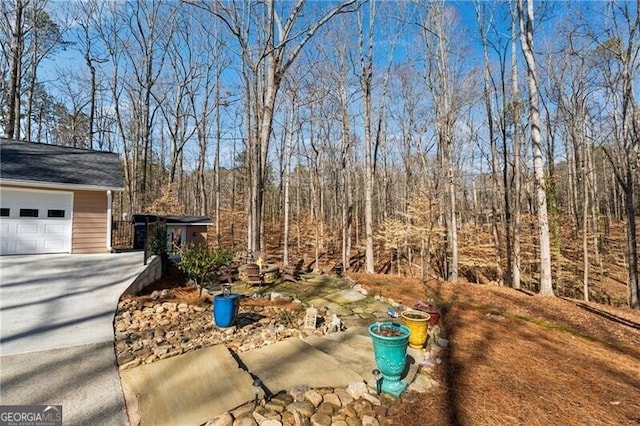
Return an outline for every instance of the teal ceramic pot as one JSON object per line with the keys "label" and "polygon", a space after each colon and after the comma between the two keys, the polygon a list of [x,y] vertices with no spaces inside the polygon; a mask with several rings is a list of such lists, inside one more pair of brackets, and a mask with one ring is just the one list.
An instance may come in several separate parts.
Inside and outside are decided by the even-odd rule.
{"label": "teal ceramic pot", "polygon": [[410,331],[406,326],[389,321],[375,323],[370,325],[368,331],[372,339],[376,364],[382,375],[380,389],[385,393],[399,397],[408,384],[400,379],[406,367],[406,356],[410,333]]}
{"label": "teal ceramic pot", "polygon": [[240,297],[239,294],[231,293],[221,294],[214,297],[213,312],[214,321],[216,326],[224,328],[232,326],[235,322],[238,314]]}

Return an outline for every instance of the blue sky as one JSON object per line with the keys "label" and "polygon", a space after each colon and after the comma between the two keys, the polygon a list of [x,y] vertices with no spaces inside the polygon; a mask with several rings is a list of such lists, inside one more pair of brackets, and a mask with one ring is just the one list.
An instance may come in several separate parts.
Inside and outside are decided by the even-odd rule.
{"label": "blue sky", "polygon": [[[469,1],[457,1],[445,3],[457,11],[460,21],[461,42],[468,42],[469,50],[463,53],[455,52],[460,55],[465,55],[466,67],[479,67],[483,64],[477,27],[475,6],[479,4],[490,9],[497,5],[502,8],[501,16],[508,19],[497,23],[498,30],[508,38],[509,31],[508,2],[487,2],[477,3]],[[574,14],[590,8],[597,10],[603,6],[604,2],[558,2],[536,2],[537,20],[536,48],[541,51],[547,43],[554,42],[555,27],[569,14]],[[399,2],[378,1],[380,15],[391,13],[392,17],[379,18],[380,25],[376,29],[376,66],[386,67],[388,56],[388,49],[394,36],[394,23],[388,20],[398,17],[392,13],[400,7],[414,4],[407,1]],[[86,65],[80,54],[73,47],[60,52],[44,63],[39,75],[40,79],[51,83],[58,70],[66,75],[72,72],[82,73],[86,78],[87,72]],[[423,56],[418,52],[423,48],[415,33],[415,27],[408,26],[397,36],[398,44],[395,60],[400,63],[406,61],[410,56],[419,62]],[[239,110],[235,114],[231,111],[225,115],[225,137],[240,138],[244,127],[239,121],[243,115]],[[54,0],[50,6],[57,16],[62,16],[62,11],[66,6],[74,4],[61,0]],[[237,69],[231,69],[226,73],[228,86],[236,86],[239,81]],[[348,29],[353,37],[355,18],[349,17],[352,27]],[[323,44],[322,33],[316,36],[316,42]],[[186,152],[193,153],[195,148],[189,145]],[[238,92],[231,95],[236,99],[242,97]],[[235,106],[240,107],[241,103],[236,101]],[[55,88],[52,83],[51,89],[55,94]],[[493,60],[496,55],[490,50]],[[361,123],[358,123],[357,129],[361,129]],[[597,18],[597,12],[592,14]]]}

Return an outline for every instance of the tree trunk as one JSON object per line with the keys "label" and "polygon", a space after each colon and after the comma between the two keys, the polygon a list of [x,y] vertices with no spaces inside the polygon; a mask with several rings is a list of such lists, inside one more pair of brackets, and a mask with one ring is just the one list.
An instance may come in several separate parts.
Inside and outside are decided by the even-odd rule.
{"label": "tree trunk", "polygon": [[295,118],[295,95],[292,103],[288,125],[286,131],[284,153],[284,194],[283,198],[284,210],[283,249],[283,262],[284,266],[288,266],[290,262],[289,259],[289,251],[290,201],[291,161],[293,146],[294,120]]}
{"label": "tree trunk", "polygon": [[449,211],[449,220],[447,230],[447,241],[449,245],[450,256],[450,260],[448,268],[448,280],[454,283],[458,281],[458,250],[457,227],[456,203],[454,174],[452,154],[453,156],[453,142],[451,139],[447,144],[448,156],[447,165],[448,171]]}
{"label": "tree trunk", "polygon": [[582,175],[583,183],[582,187],[583,193],[582,227],[583,265],[583,296],[585,301],[589,302],[589,261],[588,238],[588,224],[589,198],[587,181],[586,158],[586,151],[582,157]]}
{"label": "tree trunk", "polygon": [[[516,30],[517,15],[515,9],[512,9],[511,46],[511,63],[512,77],[511,75],[513,112],[514,116],[513,131],[513,220],[512,238],[513,238],[512,248],[513,250],[511,272],[511,284],[513,288],[520,289],[521,285],[521,266],[520,243],[521,211],[521,180],[520,157],[521,144],[520,135],[520,105],[518,85],[516,46],[517,28]],[[507,199],[505,199],[505,205],[509,204]],[[505,194],[509,192],[505,187]]]}
{"label": "tree trunk", "polygon": [[626,172],[627,184],[625,188],[625,208],[627,227],[628,259],[628,266],[629,280],[628,288],[629,296],[629,305],[632,309],[636,309],[640,308],[639,294],[640,290],[640,283],[638,275],[638,258],[634,201],[634,191],[632,173],[631,167],[629,165]]}
{"label": "tree trunk", "polygon": [[[494,253],[499,284],[504,284],[504,274],[501,263],[502,263],[500,235],[498,229],[499,225],[498,202],[499,198],[498,169],[498,157],[495,131],[490,89],[490,64],[487,44],[487,40],[481,13],[478,9],[477,14],[478,28],[479,26],[483,53],[483,93],[491,155],[491,177],[492,189],[491,200],[492,222],[492,233],[494,245]],[[511,264],[510,241],[510,230],[509,219],[505,216],[506,261],[508,276]],[[476,199],[475,180],[473,183],[473,205],[474,213],[477,212],[476,207]],[[508,202],[507,188],[505,184],[505,207]],[[505,171],[507,168],[507,162],[504,163]]]}
{"label": "tree trunk", "polygon": [[373,188],[374,182],[373,147],[373,143],[371,131],[372,107],[371,102],[371,90],[373,67],[373,28],[375,15],[374,2],[370,2],[369,17],[368,40],[367,46],[365,51],[364,40],[364,31],[362,20],[359,21],[360,27],[359,39],[360,45],[360,50],[361,72],[360,78],[363,91],[364,111],[364,141],[365,145],[364,160],[365,164],[364,177],[364,204],[365,238],[365,272],[370,273],[374,273],[373,230]]}
{"label": "tree trunk", "polygon": [[536,204],[538,219],[540,255],[540,287],[539,294],[543,296],[554,296],[552,284],[550,243],[545,181],[543,165],[543,159],[540,127],[539,104],[535,58],[533,52],[533,22],[534,16],[532,0],[527,0],[527,7],[526,16],[523,9],[522,0],[517,0],[520,21],[521,35],[521,46],[527,65],[527,80],[529,92],[530,120],[535,179]]}
{"label": "tree trunk", "polygon": [[24,5],[22,0],[14,0],[15,15],[11,45],[11,61],[10,78],[7,99],[7,116],[5,126],[5,137],[10,138],[20,139],[20,89],[21,61],[24,44],[23,33],[23,23]]}

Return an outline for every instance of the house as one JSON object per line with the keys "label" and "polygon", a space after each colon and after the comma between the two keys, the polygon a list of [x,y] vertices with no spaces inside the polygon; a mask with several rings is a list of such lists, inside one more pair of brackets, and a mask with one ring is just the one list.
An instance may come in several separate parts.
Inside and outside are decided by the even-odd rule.
{"label": "house", "polygon": [[168,252],[174,252],[188,243],[205,243],[207,240],[207,227],[213,224],[210,218],[206,216],[164,216],[167,232]]}
{"label": "house", "polygon": [[0,138],[0,255],[54,253],[102,253],[111,251],[112,193],[124,190],[120,159],[116,153],[80,149],[68,147]]}
{"label": "house", "polygon": [[[128,249],[132,247],[135,250],[141,250],[145,248],[145,244],[152,238],[151,233],[155,226],[160,225],[165,228],[166,235],[167,251],[174,254],[188,243],[206,243],[208,227],[214,224],[208,216],[167,216],[152,214],[134,214],[131,224],[133,228],[133,232],[129,232],[126,227],[121,225],[128,223],[126,221],[114,222],[115,226],[114,233],[116,239],[122,242],[116,249]],[[128,239],[127,234],[133,237]]]}

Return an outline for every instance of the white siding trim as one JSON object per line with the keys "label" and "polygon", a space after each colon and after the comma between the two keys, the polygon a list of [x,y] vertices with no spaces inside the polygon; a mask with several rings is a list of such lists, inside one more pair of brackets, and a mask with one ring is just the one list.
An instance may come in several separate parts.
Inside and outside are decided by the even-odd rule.
{"label": "white siding trim", "polygon": [[65,190],[70,191],[74,190],[97,191],[105,191],[109,190],[117,192],[121,192],[124,191],[124,187],[111,187],[95,185],[86,185],[76,184],[58,183],[39,181],[29,181],[9,179],[0,179],[0,185],[10,185],[23,187],[46,188]]}
{"label": "white siding trim", "polygon": [[106,247],[108,251],[112,250],[111,238],[112,230],[112,191],[108,189],[107,194],[107,224]]}

